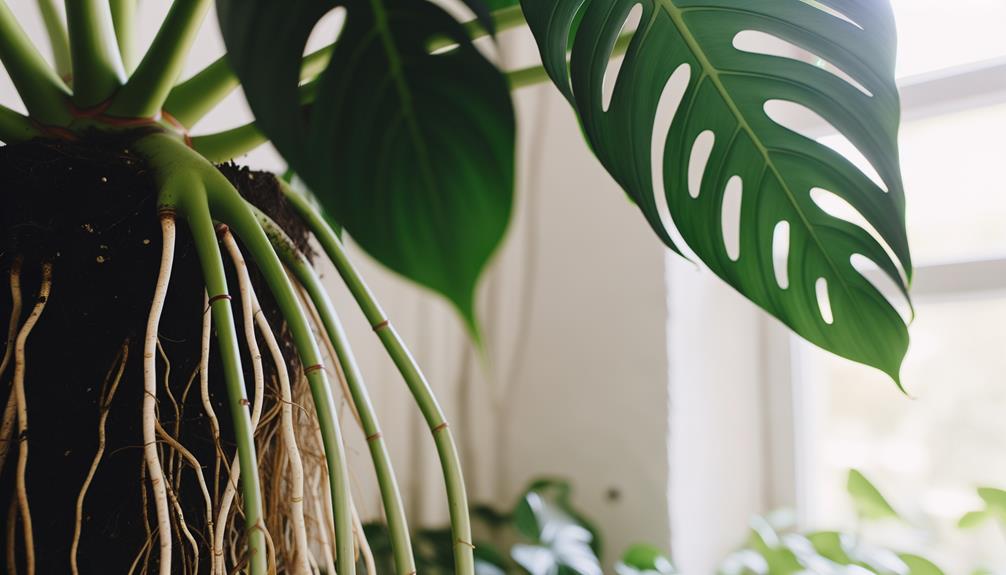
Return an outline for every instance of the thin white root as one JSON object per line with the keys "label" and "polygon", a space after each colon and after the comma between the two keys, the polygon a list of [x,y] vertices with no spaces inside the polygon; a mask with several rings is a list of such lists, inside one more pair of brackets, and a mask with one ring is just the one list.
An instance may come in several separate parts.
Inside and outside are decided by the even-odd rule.
{"label": "thin white root", "polygon": [[[156,421],[156,429],[158,434],[166,444],[176,451],[193,468],[204,499],[204,503],[206,510],[207,532],[208,542],[211,549],[213,548],[214,525],[212,501],[202,468],[201,464],[195,456],[176,439],[165,431],[160,423]],[[198,567],[198,550],[196,550],[196,564]],[[181,512],[179,507],[176,512]]]}
{"label": "thin white root", "polygon": [[277,575],[278,571],[277,558],[275,544],[271,534],[264,526],[260,525],[260,527],[263,531],[267,547],[267,563],[269,575]]}
{"label": "thin white root", "polygon": [[296,553],[294,559],[296,567],[293,575],[305,575],[310,572],[310,564],[308,560],[310,554],[304,510],[305,491],[304,486],[304,464],[296,438],[293,408],[293,399],[288,370],[278,342],[256,300],[256,321],[260,331],[267,344],[279,377],[281,396],[282,437],[291,473],[290,482],[291,490],[290,509]]}
{"label": "thin white root", "polygon": [[199,548],[198,544],[188,528],[187,524],[184,517],[184,513],[178,501],[174,491],[170,485],[165,483],[169,499],[176,514],[180,530],[192,549],[193,553],[193,562],[196,572],[198,572],[199,556]]}
{"label": "thin white root", "polygon": [[[23,305],[20,280],[21,260],[17,258],[12,265],[10,272],[10,284],[12,303],[12,311],[8,329],[5,352],[0,364],[0,380],[6,372],[13,354],[14,346]],[[7,455],[12,444],[13,431],[16,420],[16,398],[12,388],[3,413],[3,418],[0,422],[0,473],[3,470]]]}
{"label": "thin white root", "polygon": [[0,361],[0,378],[2,378],[9,366],[12,355],[23,305],[22,299],[20,278],[21,264],[20,259],[16,259],[12,265],[10,272],[10,285],[12,301],[11,312],[11,316],[9,322],[4,355]]}
{"label": "thin white root", "polygon": [[27,338],[43,313],[50,294],[52,279],[52,263],[44,263],[42,269],[42,281],[36,303],[17,336],[15,343],[14,393],[17,405],[18,431],[18,439],[19,443],[16,487],[22,524],[25,549],[25,562],[28,575],[35,575],[35,560],[34,539],[30,509],[27,493],[26,476],[29,447],[28,437],[29,431],[27,403],[25,388],[26,359],[25,355]]}
{"label": "thin white root", "polygon": [[[234,258],[234,263],[239,279],[239,288],[242,305],[245,334],[253,365],[254,393],[251,414],[251,425],[253,430],[258,430],[264,403],[264,372],[261,354],[255,336],[254,314],[248,289],[250,282],[245,262],[238,252],[238,258]],[[217,547],[214,551],[214,560],[219,562],[217,568],[221,574],[225,572],[223,548],[224,532],[236,492],[240,474],[239,464],[236,455],[231,463],[230,479],[225,488],[217,518],[215,540]],[[226,246],[230,251],[229,239],[237,245],[230,233],[224,226],[219,229]],[[265,525],[258,527],[265,530]]]}
{"label": "thin white root", "polygon": [[[174,395],[171,388],[170,378],[171,372],[171,362],[159,339],[156,342],[157,351],[162,362],[164,363],[163,386],[165,393],[172,406],[175,416],[173,433],[175,436],[179,435],[181,419],[181,412],[179,404]],[[181,466],[176,464],[176,454],[172,453],[167,459],[166,474],[169,477],[174,477],[176,468]]]}
{"label": "thin white root", "polygon": [[146,552],[149,548],[151,541],[148,539],[141,548],[140,552],[136,556],[127,573],[127,575],[131,575],[135,572],[136,568]]}
{"label": "thin white root", "polygon": [[[327,331],[323,329],[318,329],[315,337],[323,346],[332,363],[334,371],[334,377],[339,383],[342,394],[342,404],[348,406],[357,425],[362,432],[367,435],[363,427],[362,420],[352,397],[347,380],[337,353],[331,340],[328,336]],[[294,276],[290,275],[292,282],[297,286],[297,290],[303,305],[310,315],[314,326],[323,326],[324,324],[311,298],[302,285],[295,280]]]}
{"label": "thin white root", "polygon": [[[290,510],[293,527],[295,555],[292,570],[293,575],[308,575],[311,571],[308,560],[309,548],[304,510],[304,467],[297,441],[293,419],[293,401],[289,375],[280,346],[262,310],[250,280],[246,264],[237,242],[231,233],[227,232],[223,235],[223,241],[236,269],[245,322],[246,334],[250,347],[255,338],[254,330],[256,326],[266,343],[278,375],[281,394],[281,416],[284,446],[291,469],[290,485],[291,489]],[[253,349],[253,355],[258,349],[256,345]]]}
{"label": "thin white root", "polygon": [[123,345],[107,376],[101,391],[99,403],[98,446],[93,460],[77,498],[75,516],[75,525],[70,554],[71,570],[74,575],[79,575],[79,571],[77,558],[81,534],[83,526],[83,511],[86,494],[102,459],[106,444],[106,431],[105,426],[112,401],[123,376],[128,361],[129,349],[128,339]]}
{"label": "thin white root", "polygon": [[334,561],[333,549],[329,532],[329,528],[326,514],[322,507],[321,500],[315,498],[314,503],[316,516],[322,524],[319,528],[321,548],[325,564],[325,573],[336,573]]}
{"label": "thin white root", "polygon": [[160,267],[145,334],[144,345],[143,371],[144,379],[143,426],[144,456],[153,494],[157,519],[157,535],[159,542],[159,575],[171,575],[172,563],[172,549],[170,509],[164,475],[158,452],[156,437],[157,381],[156,360],[158,328],[166,297],[173,264],[176,232],[174,214],[169,212],[163,212],[160,219],[162,228],[163,246]]}
{"label": "thin white root", "polygon": [[209,363],[212,317],[210,310],[208,294],[204,292],[203,318],[202,329],[200,365],[199,369],[201,401],[210,423],[212,438],[216,447],[217,455],[214,468],[214,485],[213,496],[214,506],[218,502],[219,496],[220,470],[223,457],[222,448],[220,442],[220,424],[213,407],[209,392]]}
{"label": "thin white root", "polygon": [[356,542],[359,554],[363,557],[365,569],[368,575],[377,575],[376,564],[372,549],[366,536],[363,525],[358,512],[354,503],[352,510],[354,529],[356,536]]}

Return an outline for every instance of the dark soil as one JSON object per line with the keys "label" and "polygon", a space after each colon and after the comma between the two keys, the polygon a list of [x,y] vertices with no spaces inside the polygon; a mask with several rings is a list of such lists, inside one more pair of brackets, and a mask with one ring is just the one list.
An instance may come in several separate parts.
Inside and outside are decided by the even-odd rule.
{"label": "dark soil", "polygon": [[[23,258],[24,317],[35,302],[43,260],[54,265],[53,287],[45,312],[28,340],[26,388],[30,422],[27,482],[33,520],[38,574],[43,575],[68,573],[77,494],[96,453],[100,391],[107,372],[125,340],[130,346],[128,366],[109,411],[105,454],[87,496],[78,562],[82,573],[125,573],[147,539],[141,491],[142,441],[141,423],[143,334],[159,263],[161,243],[153,176],[143,160],[129,150],[128,141],[91,138],[83,142],[37,142],[0,147],[0,325],[5,334],[11,313],[9,270],[14,258]],[[198,364],[204,288],[195,250],[183,221],[179,221],[176,258],[159,337],[172,364],[168,386],[178,401]],[[220,169],[250,200],[272,217],[306,250],[309,233],[283,201],[272,176],[229,165]],[[212,466],[214,450],[210,430],[199,401],[198,380],[177,418],[160,380],[159,412],[162,423],[170,432],[180,418],[180,439],[204,464]],[[198,540],[202,534],[202,499],[190,471],[180,490],[190,528]],[[211,392],[227,447],[232,443],[224,389],[215,360],[211,365]],[[12,450],[0,475],[0,524],[6,525],[13,492],[17,454]],[[257,280],[257,292],[274,327],[283,323],[262,282]],[[13,367],[0,379],[0,401],[7,402]],[[209,553],[204,551],[201,571],[208,572]],[[240,310],[236,290],[232,288],[236,310]],[[0,539],[6,540],[6,529],[0,529]],[[156,545],[150,563],[156,565]]]}

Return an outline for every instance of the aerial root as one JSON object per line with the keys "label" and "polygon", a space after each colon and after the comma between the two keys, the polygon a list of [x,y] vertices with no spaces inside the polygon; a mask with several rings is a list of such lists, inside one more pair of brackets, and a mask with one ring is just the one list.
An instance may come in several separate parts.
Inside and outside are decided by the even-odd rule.
{"label": "aerial root", "polygon": [[[207,536],[210,548],[213,549],[214,523],[212,501],[202,468],[201,464],[197,458],[174,437],[165,430],[158,421],[155,427],[158,434],[166,444],[192,467],[196,474],[197,481],[203,496],[206,513],[205,519],[207,523]],[[195,563],[198,567],[198,549],[192,541],[190,533],[185,536],[193,543]],[[179,521],[184,525],[181,508],[175,503],[176,512],[179,516]]]}
{"label": "aerial root", "polygon": [[[172,391],[170,382],[171,368],[171,364],[170,359],[164,349],[159,338],[155,341],[158,354],[164,364],[163,385],[165,393],[171,404],[175,415],[174,419],[173,436],[179,436],[181,419],[181,410],[179,404]],[[174,478],[176,473],[176,469],[181,466],[175,464],[178,457],[178,453],[172,453],[167,459],[167,468],[166,475],[170,477]]]}
{"label": "aerial root", "polygon": [[[225,572],[223,546],[225,532],[233,503],[237,493],[238,482],[240,478],[240,468],[237,454],[235,455],[230,466],[229,480],[226,485],[222,496],[216,524],[214,560],[218,562],[214,569],[221,574]],[[258,429],[261,417],[264,401],[264,375],[261,357],[254,335],[252,312],[245,310],[245,325],[246,337],[253,363],[254,385],[255,390],[251,413],[251,426],[253,430]],[[248,274],[246,268],[243,273]]]}
{"label": "aerial root", "polygon": [[356,540],[358,555],[363,557],[365,569],[368,575],[377,575],[376,564],[372,549],[366,536],[362,522],[354,503],[352,511],[353,513],[354,531],[356,536]]}
{"label": "aerial root", "polygon": [[143,374],[144,378],[143,427],[144,457],[155,504],[157,520],[157,535],[159,543],[159,575],[171,575],[172,563],[172,527],[167,485],[161,464],[156,440],[157,378],[156,366],[157,336],[160,319],[162,313],[173,266],[176,230],[173,212],[163,212],[160,217],[163,239],[163,247],[159,272],[154,292],[144,340]]}
{"label": "aerial root", "polygon": [[15,339],[15,366],[13,388],[17,406],[18,434],[18,454],[16,486],[18,504],[20,511],[25,549],[25,562],[28,575],[35,575],[35,554],[33,529],[26,482],[26,476],[29,447],[29,429],[27,403],[25,388],[26,359],[25,355],[27,339],[43,312],[48,301],[52,283],[52,264],[47,262],[42,265],[42,280],[35,305]]}
{"label": "aerial root", "polygon": [[[165,485],[169,500],[176,514],[176,518],[178,522],[178,528],[182,535],[189,544],[193,552],[193,564],[198,570],[199,558],[199,546],[189,529],[182,509],[175,492],[171,485],[166,483]],[[183,557],[183,564],[187,563],[187,558]]]}
{"label": "aerial root", "polygon": [[75,575],[79,575],[79,571],[77,558],[81,534],[83,526],[83,510],[85,497],[103,456],[106,444],[106,431],[105,426],[112,401],[123,376],[128,361],[129,349],[128,338],[123,344],[115,358],[102,386],[99,396],[98,444],[95,456],[83,483],[76,502],[75,519],[75,525],[70,554],[71,572]]}
{"label": "aerial root", "polygon": [[143,560],[143,566],[142,573],[148,573],[149,560],[152,548],[154,533],[150,526],[148,510],[149,502],[146,479],[147,477],[147,469],[145,460],[141,460],[140,471],[141,500],[142,504],[142,515],[146,538],[138,556],[142,556]]}
{"label": "aerial root", "polygon": [[[308,559],[310,552],[304,515],[304,465],[297,442],[292,409],[292,394],[288,369],[280,345],[263,312],[250,280],[246,262],[233,235],[225,227],[221,232],[221,238],[236,270],[244,320],[245,333],[251,355],[254,362],[256,405],[261,411],[261,399],[265,394],[262,360],[255,334],[256,327],[265,342],[277,373],[280,389],[279,413],[281,421],[283,454],[290,467],[289,485],[291,489],[290,505],[290,520],[293,530],[293,549],[290,568],[293,575],[308,575],[311,571]],[[273,489],[273,493],[280,493],[283,474],[279,471],[272,477],[277,487]],[[267,422],[276,416],[276,406],[266,416]],[[257,427],[264,424],[252,414]],[[271,436],[265,439],[265,445],[272,445]],[[267,531],[267,542],[273,544],[272,538]],[[269,433],[275,433],[275,428],[270,428]]]}
{"label": "aerial root", "polygon": [[[12,301],[11,312],[4,355],[0,363],[0,380],[2,380],[12,357],[23,305],[22,301],[21,280],[21,259],[17,258],[12,264],[10,272],[10,288]],[[2,473],[7,454],[12,444],[13,431],[16,421],[16,396],[11,388],[0,423],[0,473]]]}

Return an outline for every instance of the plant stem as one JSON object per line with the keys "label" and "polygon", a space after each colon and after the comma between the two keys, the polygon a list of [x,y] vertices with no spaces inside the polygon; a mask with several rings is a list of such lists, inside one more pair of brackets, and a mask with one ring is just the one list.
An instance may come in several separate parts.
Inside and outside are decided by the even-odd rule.
{"label": "plant stem", "polygon": [[[184,126],[189,129],[208,113],[234,89],[240,84],[238,80],[228,64],[225,55],[187,80],[177,85],[170,93],[163,108]],[[327,66],[335,47],[333,43],[305,56],[302,62],[300,80],[305,81],[318,76]],[[519,6],[515,6],[494,11],[491,15],[497,32],[507,30],[524,24],[525,20]],[[473,40],[488,35],[488,31],[476,19],[463,24]],[[431,43],[430,49],[434,50],[451,46],[454,42],[448,39],[438,39]]]}
{"label": "plant stem", "polygon": [[[226,55],[221,57],[199,72],[172,88],[163,107],[169,113],[186,128],[191,128],[234,90],[240,84],[230,67]],[[300,77],[301,81],[311,80],[318,76],[329,63],[335,45],[329,45],[309,54],[302,60]]]}
{"label": "plant stem", "polygon": [[[176,138],[159,132],[139,140],[136,147],[153,163],[162,188],[162,200],[183,210],[190,222],[211,297],[226,294],[226,282],[210,213],[229,226],[241,241],[265,279],[290,330],[312,392],[327,462],[337,542],[339,575],[355,575],[352,510],[348,468],[337,418],[335,402],[321,359],[321,353],[304,310],[282,264],[248,204],[215,167]],[[246,521],[250,526],[261,523],[261,504],[248,411],[239,404],[244,395],[234,323],[230,307],[218,299],[213,310],[218,329],[229,390],[235,392],[232,401],[234,411],[239,450],[252,455],[241,459],[245,488]],[[249,532],[253,575],[260,575],[265,568],[264,539],[261,529]],[[253,478],[255,490],[251,491],[248,480]],[[249,508],[250,498],[255,503]]]}
{"label": "plant stem", "polygon": [[341,365],[368,444],[375,470],[386,515],[396,571],[400,575],[408,575],[416,570],[406,517],[397,481],[378,420],[360,370],[357,364],[345,332],[334,306],[318,276],[305,257],[297,249],[290,238],[266,215],[256,210],[259,220],[287,268],[293,272],[298,281],[305,289],[320,318]]}
{"label": "plant stem", "polygon": [[127,75],[131,75],[135,69],[137,64],[135,45],[135,23],[137,4],[137,0],[109,0],[118,47]]}
{"label": "plant stem", "polygon": [[241,240],[266,280],[291,332],[310,386],[322,436],[329,477],[336,536],[337,560],[337,572],[341,575],[355,575],[355,569],[352,509],[348,469],[341,433],[336,414],[336,407],[330,384],[322,362],[321,354],[304,310],[278,256],[248,205],[220,173],[213,168],[213,174],[206,174],[209,179],[210,200],[215,212],[229,225]]}
{"label": "plant stem", "polygon": [[71,74],[71,62],[69,45],[66,26],[62,16],[56,5],[55,0],[37,0],[37,4],[45,26],[53,56],[56,72],[65,79]]}
{"label": "plant stem", "polygon": [[232,71],[224,55],[196,74],[175,86],[168,95],[163,107],[170,114],[185,128],[190,129],[202,118],[239,86],[239,81]]}
{"label": "plant stem", "polygon": [[43,124],[58,125],[69,123],[71,117],[65,105],[69,92],[64,83],[46,62],[17,22],[5,1],[0,1],[0,60],[32,117]]}
{"label": "plant stem", "polygon": [[228,161],[236,157],[247,153],[268,142],[268,138],[257,129],[257,125],[253,122],[226,131],[202,136],[196,136],[191,139],[192,146],[198,153],[211,162],[218,163]]}
{"label": "plant stem", "polygon": [[136,148],[152,165],[159,189],[159,203],[165,209],[177,209],[188,221],[201,265],[210,303],[213,322],[216,328],[224,376],[234,428],[240,470],[250,569],[250,575],[265,575],[267,570],[267,553],[264,528],[262,499],[254,435],[249,409],[233,312],[229,300],[225,270],[210,209],[205,181],[207,172],[219,174],[212,166],[197,156],[175,137],[162,133],[156,133],[137,140]]}
{"label": "plant stem", "polygon": [[[490,15],[492,20],[495,34],[527,24],[520,6],[516,5],[494,11]],[[489,35],[489,32],[478,19],[474,19],[463,24],[471,39],[475,40]],[[443,37],[432,40],[428,47],[431,52],[447,48],[457,44],[453,39]]]}
{"label": "plant stem", "polygon": [[[267,571],[267,556],[259,471],[252,424],[249,409],[233,312],[229,299],[221,296],[228,296],[228,287],[222,258],[214,226],[205,194],[194,194],[190,191],[186,202],[182,202],[180,206],[190,225],[210,297],[213,322],[217,329],[221,358],[229,399],[230,409],[234,422],[242,488],[250,570],[253,575],[264,575]],[[202,184],[196,183],[198,190]],[[178,178],[177,174],[168,177]]]}
{"label": "plant stem", "polygon": [[287,186],[282,186],[286,197],[311,230],[331,260],[406,382],[433,435],[445,480],[453,535],[453,545],[456,573],[470,575],[474,573],[474,558],[467,496],[456,444],[439,405],[424,375],[370,290],[347,256],[342,242],[323,218],[305,199]]}
{"label": "plant stem", "polygon": [[25,141],[41,136],[42,132],[33,124],[29,118],[6,107],[0,105],[0,142],[9,143]]}
{"label": "plant stem", "polygon": [[125,117],[155,117],[160,111],[172,87],[182,71],[186,57],[213,0],[175,0],[152,44],[132,76],[113,100],[108,112],[111,115]]}
{"label": "plant stem", "polygon": [[[542,83],[548,81],[549,77],[547,72],[543,66],[539,65],[508,72],[507,76],[511,89],[514,90]],[[619,36],[613,48],[609,58],[612,59],[624,55],[627,51],[634,35],[636,31],[630,31]]]}
{"label": "plant stem", "polygon": [[66,7],[74,84],[73,99],[75,104],[80,107],[94,107],[110,97],[122,84],[125,79],[125,73],[115,40],[114,27],[108,0],[70,0],[65,3]]}

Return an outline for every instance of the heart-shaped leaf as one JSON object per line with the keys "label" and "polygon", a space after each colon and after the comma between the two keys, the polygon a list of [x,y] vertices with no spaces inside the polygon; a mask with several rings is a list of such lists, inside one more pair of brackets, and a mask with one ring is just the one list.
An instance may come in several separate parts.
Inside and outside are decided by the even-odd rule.
{"label": "heart-shaped leaf", "polygon": [[[912,270],[904,219],[904,197],[897,145],[899,101],[894,79],[896,36],[889,0],[521,0],[526,19],[537,40],[545,70],[575,108],[592,149],[667,245],[677,248],[661,220],[654,184],[655,167],[673,220],[687,245],[720,277],[810,341],[841,356],[882,369],[897,381],[908,343],[907,326],[895,308],[857,268],[858,256],[875,264],[906,293]],[[843,134],[877,170],[882,187],[837,152],[782,125],[766,109],[774,102],[792,102],[812,111]],[[675,78],[687,79],[668,133],[655,133],[657,113],[665,91]],[[608,61],[633,10],[639,12],[639,21],[606,103],[606,76],[616,73]],[[737,46],[746,31],[784,45],[780,56]],[[833,215],[811,195],[816,189],[849,205],[856,217]],[[817,66],[789,56],[804,49],[817,57]],[[654,142],[664,151],[656,167],[650,158]],[[704,163],[697,141],[713,144]],[[734,248],[725,236],[731,229],[736,237]],[[865,228],[852,222],[859,216],[869,224]],[[690,183],[690,171],[702,177]]]}
{"label": "heart-shaped leaf", "polygon": [[[450,298],[474,330],[473,295],[479,275],[505,232],[512,205],[515,125],[508,85],[503,75],[472,46],[464,27],[439,7],[424,0],[304,0],[280,3],[271,0],[216,0],[231,65],[239,77],[260,128],[312,190],[330,217],[339,222],[360,246],[388,267]],[[301,107],[298,92],[300,59],[310,33],[321,18],[336,7],[346,8],[346,19],[327,69],[318,80],[312,106]],[[427,48],[433,39],[451,38],[457,47],[431,54]]]}

